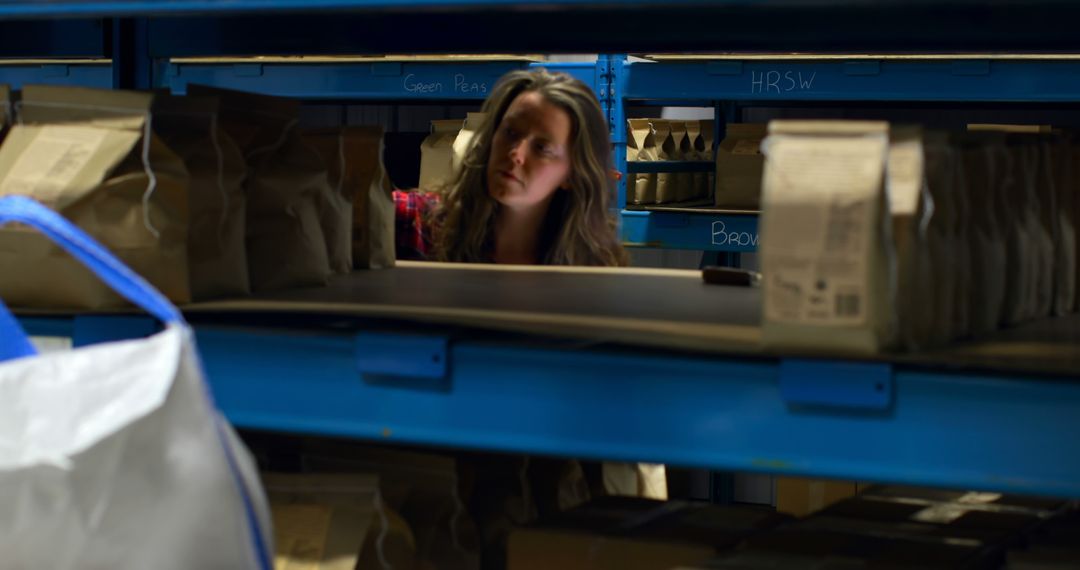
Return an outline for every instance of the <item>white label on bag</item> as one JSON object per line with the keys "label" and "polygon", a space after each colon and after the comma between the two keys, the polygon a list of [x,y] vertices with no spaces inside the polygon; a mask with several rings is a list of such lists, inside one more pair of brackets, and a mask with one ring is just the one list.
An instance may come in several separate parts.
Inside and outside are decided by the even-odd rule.
{"label": "white label on bag", "polygon": [[20,195],[29,196],[49,205],[54,205],[79,173],[93,157],[107,135],[107,131],[90,127],[49,125],[40,129],[32,141],[28,144],[0,184],[0,195]]}
{"label": "white label on bag", "polygon": [[915,139],[892,144],[889,149],[887,187],[891,215],[913,215],[917,212],[919,198],[922,188],[924,161],[921,143]]}
{"label": "white label on bag", "polygon": [[765,182],[768,219],[767,243],[762,246],[765,269],[765,306],[767,318],[773,321],[825,325],[858,325],[866,322],[869,285],[867,281],[870,247],[887,143],[884,137],[791,137],[779,136],[770,148]]}
{"label": "white label on bag", "polygon": [[960,505],[945,503],[930,506],[917,512],[911,516],[912,520],[920,522],[943,524],[948,524],[965,515],[970,509]]}

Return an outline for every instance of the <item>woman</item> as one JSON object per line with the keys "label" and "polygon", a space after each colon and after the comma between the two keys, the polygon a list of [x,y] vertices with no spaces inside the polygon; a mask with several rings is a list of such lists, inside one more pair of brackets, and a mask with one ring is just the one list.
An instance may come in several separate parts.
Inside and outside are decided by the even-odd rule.
{"label": "woman", "polygon": [[[537,70],[509,72],[496,86],[482,108],[486,116],[462,162],[462,166],[430,220],[434,259],[441,261],[561,265],[625,265],[627,256],[620,245],[609,210],[613,193],[611,147],[606,119],[592,90],[582,82],[564,74]],[[408,210],[428,205],[422,197],[398,194],[399,215],[412,213]]]}

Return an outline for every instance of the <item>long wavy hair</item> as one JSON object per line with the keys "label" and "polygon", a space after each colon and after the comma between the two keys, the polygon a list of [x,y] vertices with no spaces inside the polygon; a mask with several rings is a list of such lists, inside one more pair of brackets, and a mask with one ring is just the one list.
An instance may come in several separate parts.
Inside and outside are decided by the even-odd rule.
{"label": "long wavy hair", "polygon": [[481,108],[487,114],[474,136],[473,142],[455,178],[448,187],[441,206],[435,214],[433,238],[437,260],[456,262],[492,262],[495,220],[501,205],[488,194],[486,173],[494,135],[511,103],[522,93],[537,92],[548,102],[562,109],[569,115],[572,127],[569,143],[571,171],[564,188],[556,191],[541,228],[539,260],[542,264],[610,266],[626,265],[626,254],[621,246],[609,208],[614,192],[611,145],[607,122],[596,96],[586,84],[563,73],[553,73],[541,70],[515,71],[503,76]]}

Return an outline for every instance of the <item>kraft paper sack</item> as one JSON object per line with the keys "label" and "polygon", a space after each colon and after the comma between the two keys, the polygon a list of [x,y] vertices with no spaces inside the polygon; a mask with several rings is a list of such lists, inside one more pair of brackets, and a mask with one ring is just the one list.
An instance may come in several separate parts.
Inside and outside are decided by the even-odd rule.
{"label": "kraft paper sack", "polygon": [[[704,145],[701,134],[701,125],[702,121],[696,120],[685,120],[687,132],[687,142],[689,146],[689,150],[686,155],[686,160],[695,161],[706,161],[712,159],[700,150]],[[708,194],[707,183],[707,173],[703,172],[695,172],[691,174],[689,198],[694,199],[702,198]]]}
{"label": "kraft paper sack", "polygon": [[251,293],[245,244],[246,202],[243,187],[246,174],[246,163],[240,149],[221,127],[220,101],[209,97],[180,97],[157,95],[154,102],[154,130],[183,160],[190,177],[188,190],[189,216],[188,250],[192,297],[197,300],[216,297],[245,295]]}
{"label": "kraft paper sack", "polygon": [[[654,134],[657,152],[657,160],[664,161],[671,161],[678,160],[677,148],[671,130],[671,122],[663,119],[650,119]],[[677,174],[668,172],[659,172],[657,176],[656,203],[670,203],[677,200]]]}
{"label": "kraft paper sack", "polygon": [[326,285],[331,274],[325,239],[319,217],[319,206],[331,192],[327,178],[326,166],[318,153],[303,141],[297,127],[299,101],[194,85],[189,85],[188,94],[218,96],[222,106],[222,126],[244,152],[248,170],[245,186],[247,201],[246,245],[251,286],[255,291]]}
{"label": "kraft paper sack", "polygon": [[785,350],[834,350],[848,352],[873,353],[892,346],[895,338],[895,314],[893,308],[893,269],[884,176],[890,147],[887,122],[826,121],[772,121],[765,145],[766,155],[760,249],[762,261],[764,309],[761,341],[769,348]]}
{"label": "kraft paper sack", "polygon": [[[20,124],[14,126],[0,149],[0,196],[21,195],[31,197],[53,208],[109,248],[128,265],[176,303],[192,300],[188,266],[188,174],[182,160],[151,132],[151,95],[145,93],[47,86],[25,86],[21,106]],[[125,305],[124,301],[48,240],[24,228],[6,226],[0,232],[0,294],[11,306],[92,309]]]}
{"label": "kraft paper sack", "polygon": [[943,132],[926,132],[925,140],[927,184],[933,201],[934,209],[928,228],[929,252],[934,278],[932,345],[943,345],[955,339],[953,307],[957,297],[958,279],[956,268],[958,254],[954,192],[957,157],[949,142],[948,135]]}
{"label": "kraft paper sack", "polygon": [[[391,184],[383,164],[383,128],[376,126],[357,126],[309,133],[309,140],[322,154],[329,168],[331,183],[341,195],[350,201],[350,209],[342,214],[347,215],[349,220],[333,218],[339,226],[351,228],[351,233],[346,235],[351,256],[348,266],[363,269],[374,269],[394,267],[394,207]],[[336,265],[343,268],[339,259]]]}
{"label": "kraft paper sack", "polygon": [[1053,173],[1052,177],[1055,206],[1052,212],[1056,219],[1058,233],[1055,240],[1055,292],[1053,314],[1059,316],[1075,311],[1077,257],[1076,240],[1076,227],[1074,217],[1074,202],[1076,198],[1073,191],[1074,177],[1072,158],[1072,142],[1067,136],[1059,135],[1052,142]]}
{"label": "kraft paper sack", "polygon": [[261,477],[269,497],[274,526],[275,568],[317,570],[382,570],[386,568],[413,568],[415,563],[415,540],[410,529],[397,513],[386,507],[380,495],[377,476],[366,474],[286,474],[264,473]]}
{"label": "kraft paper sack", "polygon": [[725,137],[716,150],[716,170],[715,205],[723,208],[756,210],[760,207],[763,171],[765,159],[761,152],[761,143],[766,135],[766,124],[728,124]]}
{"label": "kraft paper sack", "polygon": [[924,148],[921,128],[910,127],[891,129],[887,169],[886,186],[892,223],[891,231],[896,264],[896,310],[899,342],[905,349],[914,350],[929,345],[935,314],[933,310],[934,278],[930,261],[927,227],[933,208],[926,182]]}
{"label": "kraft paper sack", "polygon": [[[644,162],[657,160],[657,152],[655,134],[649,119],[628,119],[628,131],[627,158],[628,162]],[[633,204],[651,204],[656,202],[656,192],[658,180],[656,173],[637,173],[628,183],[628,193]]]}
{"label": "kraft paper sack", "polygon": [[996,202],[1000,191],[1002,168],[995,158],[1005,137],[991,133],[970,133],[956,138],[966,174],[970,210],[972,215],[970,233],[971,238],[973,287],[969,300],[971,315],[971,333],[976,336],[985,335],[997,329],[1000,323],[1005,294],[1006,255],[1003,225],[999,223]]}
{"label": "kraft paper sack", "polygon": [[11,88],[5,84],[0,84],[0,141],[4,137],[14,121],[14,113]]}
{"label": "kraft paper sack", "polygon": [[478,112],[469,112],[463,126],[456,136],[452,145],[453,150],[452,161],[452,168],[455,173],[459,170],[468,152],[471,148],[472,142],[483,121],[486,117],[486,113]]}
{"label": "kraft paper sack", "polygon": [[[669,121],[675,150],[673,159],[679,161],[687,161],[692,160],[693,150],[688,136],[687,121]],[[680,202],[694,198],[693,179],[693,173],[684,172],[675,174],[675,200]]]}
{"label": "kraft paper sack", "polygon": [[419,188],[424,191],[437,192],[444,192],[453,181],[455,176],[454,163],[454,143],[463,126],[462,120],[457,119],[431,121],[432,132],[421,144],[421,159],[419,179]]}
{"label": "kraft paper sack", "polygon": [[0,198],[0,225],[14,221],[43,232],[98,277],[165,326],[150,337],[97,344],[39,355],[4,305],[0,304],[0,414],[4,421],[0,436],[0,545],[4,568],[70,570],[96,568],[121,570],[214,568],[270,570],[271,559],[269,511],[252,458],[212,401],[191,327],[168,300],[77,227],[44,206],[20,195]]}

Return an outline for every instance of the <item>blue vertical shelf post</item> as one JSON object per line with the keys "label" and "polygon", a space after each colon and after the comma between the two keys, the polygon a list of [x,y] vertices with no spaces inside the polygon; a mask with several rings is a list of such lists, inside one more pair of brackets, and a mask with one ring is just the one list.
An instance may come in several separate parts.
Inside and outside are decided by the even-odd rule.
{"label": "blue vertical shelf post", "polygon": [[153,87],[153,67],[149,49],[149,26],[147,18],[114,18],[111,22],[112,27],[111,50],[113,81],[113,89],[136,89],[145,90]]}

